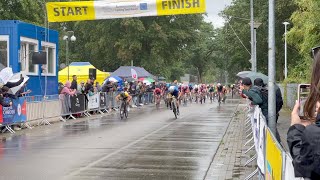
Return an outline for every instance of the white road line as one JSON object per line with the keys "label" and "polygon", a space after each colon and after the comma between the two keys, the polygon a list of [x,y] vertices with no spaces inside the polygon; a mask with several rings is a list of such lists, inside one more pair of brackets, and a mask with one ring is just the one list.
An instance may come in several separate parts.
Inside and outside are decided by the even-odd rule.
{"label": "white road line", "polygon": [[[88,169],[105,160],[109,158],[114,155],[115,155],[128,148],[143,140],[156,133],[166,128],[176,122],[176,120],[174,121],[172,122],[144,136],[135,141],[134,141],[123,147],[101,158],[89,164],[88,165],[77,170],[64,177],[64,179],[68,179],[80,173],[80,172]],[[177,120],[182,119],[186,116],[182,116],[184,117],[180,117]]]}

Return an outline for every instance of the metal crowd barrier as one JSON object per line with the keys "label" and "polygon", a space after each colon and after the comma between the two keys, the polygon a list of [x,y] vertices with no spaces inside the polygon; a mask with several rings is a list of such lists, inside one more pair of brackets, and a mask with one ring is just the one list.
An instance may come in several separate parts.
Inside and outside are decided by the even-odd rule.
{"label": "metal crowd barrier", "polygon": [[289,153],[285,151],[281,145],[277,140],[275,135],[271,131],[268,127],[265,118],[262,113],[260,108],[258,106],[252,107],[248,105],[246,109],[246,115],[245,126],[246,128],[245,137],[246,143],[245,141],[244,147],[248,147],[244,154],[253,153],[247,161],[244,166],[248,166],[249,165],[256,160],[257,168],[244,179],[248,180],[252,178],[258,173],[258,179],[266,179],[285,180],[304,179],[302,178],[295,178],[294,172],[294,168],[292,163],[292,159]]}
{"label": "metal crowd barrier", "polygon": [[[31,124],[44,125],[51,125],[50,120],[60,120],[65,122],[69,119],[76,119],[75,114],[80,117],[85,116],[91,116],[90,112],[94,111],[101,114],[108,113],[111,108],[117,109],[119,105],[115,98],[118,92],[106,93],[101,92],[91,96],[80,94],[72,96],[67,95],[63,95],[37,96],[29,96],[17,99],[14,103],[14,106],[7,108],[2,108],[6,111],[14,113],[10,116],[0,119],[0,127],[5,127],[10,133],[15,133],[11,126],[15,124],[22,124],[28,128],[33,129]],[[19,118],[14,117],[19,114]],[[19,100],[21,105],[18,106]],[[23,115],[20,115],[21,111]],[[4,114],[6,113],[0,112]]]}

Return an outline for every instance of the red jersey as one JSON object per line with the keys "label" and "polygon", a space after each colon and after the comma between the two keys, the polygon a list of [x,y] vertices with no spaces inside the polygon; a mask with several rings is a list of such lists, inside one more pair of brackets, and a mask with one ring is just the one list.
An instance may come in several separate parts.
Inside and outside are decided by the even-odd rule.
{"label": "red jersey", "polygon": [[157,88],[154,90],[154,94],[159,94],[157,95],[161,94],[161,89]]}

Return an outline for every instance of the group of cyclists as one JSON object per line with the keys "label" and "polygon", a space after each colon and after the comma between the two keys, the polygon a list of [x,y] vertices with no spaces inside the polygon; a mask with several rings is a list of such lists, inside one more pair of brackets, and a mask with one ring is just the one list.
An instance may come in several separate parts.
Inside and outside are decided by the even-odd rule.
{"label": "group of cyclists", "polygon": [[[168,109],[174,110],[176,115],[180,114],[179,108],[181,104],[185,105],[189,102],[201,103],[201,104],[206,102],[206,99],[210,99],[211,103],[217,99],[218,103],[225,102],[227,91],[228,93],[228,88],[219,83],[215,84],[202,84],[198,85],[186,84],[181,84],[176,80],[172,83],[164,83],[156,85],[154,92],[154,101],[157,108],[160,108],[160,103],[163,98],[164,101]],[[122,92],[116,97],[117,101],[122,100],[126,105],[121,105],[120,110],[120,116],[121,114],[121,110],[126,111],[126,108],[129,104],[132,98],[128,92],[125,87],[123,92]],[[126,116],[125,112],[124,113]]]}

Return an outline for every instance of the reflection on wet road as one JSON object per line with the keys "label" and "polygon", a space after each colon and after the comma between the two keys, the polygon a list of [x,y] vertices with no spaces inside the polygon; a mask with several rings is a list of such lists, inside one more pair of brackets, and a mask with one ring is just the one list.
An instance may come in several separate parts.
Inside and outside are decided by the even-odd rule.
{"label": "reflection on wet road", "polygon": [[3,138],[0,142],[0,179],[22,179],[26,180],[43,179],[64,179],[81,180],[92,179],[96,180],[115,179],[175,179],[203,179],[218,146],[223,136],[231,118],[237,106],[237,100],[226,104],[222,104],[219,108],[216,103],[203,105],[197,104],[181,108],[181,117],[175,120],[171,111],[165,109],[157,110],[150,106],[130,111],[128,120],[120,120],[118,114],[102,116],[98,116],[93,119],[80,119],[63,123],[22,131],[19,135]]}

